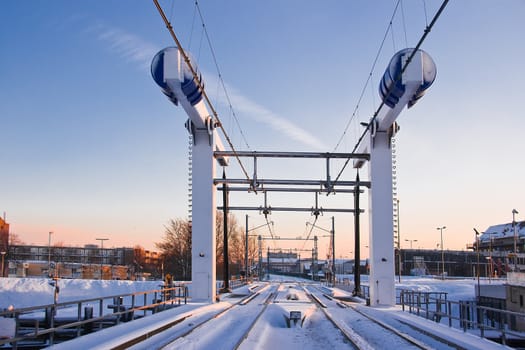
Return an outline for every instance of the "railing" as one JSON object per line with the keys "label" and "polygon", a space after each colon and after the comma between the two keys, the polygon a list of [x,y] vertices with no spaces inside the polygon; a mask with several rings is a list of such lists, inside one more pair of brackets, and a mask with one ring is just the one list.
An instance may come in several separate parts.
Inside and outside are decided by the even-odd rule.
{"label": "railing", "polygon": [[[189,288],[185,285],[176,285],[160,289],[124,294],[66,302],[9,310],[0,312],[0,317],[13,320],[13,333],[11,337],[0,340],[0,345],[11,343],[13,349],[17,349],[19,342],[30,342],[33,347],[53,345],[57,341],[72,338],[123,322],[127,322],[140,317],[146,316],[148,312],[155,313],[187,302]],[[105,314],[105,308],[113,311]]]}
{"label": "railing", "polygon": [[[229,287],[232,289],[234,289],[247,284],[247,283],[246,279],[230,279],[228,283],[229,283]],[[217,294],[223,287],[224,289],[224,281],[222,280],[217,280],[216,282],[216,286]]]}
{"label": "railing", "polygon": [[451,301],[446,299],[446,293],[425,292],[406,290],[401,290],[399,296],[399,303],[404,311],[421,316],[439,323],[444,323],[451,327],[462,329],[465,332],[469,331],[474,334],[478,334],[479,329],[479,337],[495,339],[499,338],[502,344],[506,345],[510,336],[520,340],[525,340],[525,333],[517,331],[520,329],[525,329],[525,313],[521,313],[479,305],[474,301]]}

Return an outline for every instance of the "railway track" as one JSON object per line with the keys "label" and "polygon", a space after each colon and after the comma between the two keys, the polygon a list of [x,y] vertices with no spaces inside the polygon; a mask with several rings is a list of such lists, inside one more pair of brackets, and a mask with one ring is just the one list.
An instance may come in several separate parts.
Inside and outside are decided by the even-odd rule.
{"label": "railway track", "polygon": [[[332,322],[357,349],[397,348],[410,349],[455,349],[466,350],[466,349],[453,343],[448,340],[429,333],[413,325],[409,325],[399,321],[390,319],[388,322],[382,319],[381,312],[358,304],[346,301],[340,301],[329,296],[320,291],[320,293],[311,295],[327,318]],[[330,308],[319,298],[319,294],[327,300],[327,304],[336,305],[340,309]]]}
{"label": "railway track", "polygon": [[[275,285],[268,285],[257,292],[215,315],[214,317],[204,320],[197,325],[193,324],[188,326],[191,328],[168,343],[161,346],[156,345],[154,348],[168,350],[173,349],[190,348],[197,345],[204,348],[211,346],[216,349],[237,349],[247,337],[252,329],[266,309],[272,302],[276,295],[275,291],[279,287]],[[143,344],[137,348],[145,349],[152,349],[148,344]],[[213,332],[209,331],[213,328]]]}
{"label": "railway track", "polygon": [[382,348],[409,349],[464,349],[434,335],[390,317],[386,317],[384,312],[355,303],[339,301],[324,293],[322,289],[314,284],[293,282],[261,284],[250,296],[244,297],[231,295],[219,303],[199,307],[167,319],[151,332],[124,342],[113,341],[99,345],[108,349],[190,349],[194,348],[233,349],[243,350],[256,348],[263,349],[286,348],[290,349],[301,348],[344,348],[365,350]]}

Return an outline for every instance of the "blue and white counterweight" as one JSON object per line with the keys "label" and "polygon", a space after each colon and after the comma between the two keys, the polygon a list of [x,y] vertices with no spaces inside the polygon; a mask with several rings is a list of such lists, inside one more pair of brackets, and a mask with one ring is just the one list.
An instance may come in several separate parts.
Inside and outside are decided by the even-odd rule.
{"label": "blue and white counterweight", "polygon": [[[379,92],[384,104],[375,117],[371,121],[364,138],[357,153],[370,153],[369,170],[371,186],[369,194],[369,209],[370,285],[370,302],[372,306],[379,305],[395,305],[395,269],[394,248],[392,165],[391,140],[398,130],[396,119],[405,107],[410,108],[422,97],[435,80],[436,74],[436,67],[431,57],[426,52],[409,48],[400,51],[393,56],[380,82]],[[354,161],[354,168],[360,168],[364,165],[364,161]],[[406,64],[411,57],[410,63]]]}
{"label": "blue and white counterweight", "polygon": [[[156,54],[151,65],[151,73],[154,80],[172,103],[182,106],[189,118],[186,124],[187,130],[193,135],[192,156],[192,281],[190,289],[193,301],[201,301],[214,302],[216,293],[216,243],[215,239],[216,225],[216,186],[213,181],[216,174],[216,162],[214,158],[214,151],[224,151],[222,143],[216,129],[214,118],[210,113],[203,97],[203,85],[200,73],[195,77],[178,48],[174,47],[168,47]],[[216,159],[223,166],[227,165],[227,158]]]}

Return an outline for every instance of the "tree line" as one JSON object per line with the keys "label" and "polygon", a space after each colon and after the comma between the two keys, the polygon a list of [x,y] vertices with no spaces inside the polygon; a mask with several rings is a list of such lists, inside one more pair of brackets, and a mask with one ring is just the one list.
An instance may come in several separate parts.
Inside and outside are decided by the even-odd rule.
{"label": "tree line", "polygon": [[[165,227],[164,237],[161,242],[154,243],[160,253],[164,266],[164,272],[170,274],[174,280],[191,280],[191,252],[192,228],[191,221],[178,218],[180,219],[171,219]],[[235,216],[228,214],[228,244],[230,271],[231,277],[240,274],[245,268],[245,256],[246,234],[245,229],[240,226]],[[223,252],[224,244],[224,217],[222,212],[217,212],[216,219],[216,267],[218,279],[223,279],[224,256]],[[248,235],[248,261],[252,266],[258,262],[258,256],[257,238],[252,234]]]}

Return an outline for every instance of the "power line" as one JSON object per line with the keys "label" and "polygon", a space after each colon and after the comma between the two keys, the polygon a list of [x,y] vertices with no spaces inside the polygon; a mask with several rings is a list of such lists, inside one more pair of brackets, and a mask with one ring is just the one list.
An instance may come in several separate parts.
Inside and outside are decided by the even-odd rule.
{"label": "power line", "polygon": [[[412,51],[395,80],[388,91],[385,97],[368,123],[366,127],[353,149],[351,153],[355,152],[366,135],[366,134],[376,119],[379,113],[385,104],[385,101],[399,81],[404,73],[406,69],[421,46],[434,25],[450,0],[444,0],[442,4],[434,16],[430,24],[426,26],[423,34],[415,47]],[[346,167],[351,159],[348,157],[342,168],[333,182],[334,186],[336,184]]]}
{"label": "power line", "polygon": [[229,108],[240,131],[243,140],[247,148],[250,149],[250,147],[247,141],[243,131],[240,125],[235,112],[232,105],[229,94],[226,88],[218,63],[213,46],[212,47],[211,41],[206,28],[200,7],[197,0],[195,1],[195,5],[199,14],[204,32],[211,52],[212,56],[217,72],[219,80],[221,83],[226,98],[228,102]]}
{"label": "power line", "polygon": [[[175,42],[179,51],[185,62],[187,66],[190,70],[207,104],[211,110],[214,117],[217,123],[217,125],[221,130],[229,145],[233,152],[236,153],[235,148],[224,128],[215,109],[212,104],[202,84],[196,71],[192,65],[189,59],[176,35],[170,22],[165,15],[164,12],[159,3],[158,0],[153,0],[153,1],[167,28]],[[240,159],[237,155],[235,156],[245,176],[248,180],[250,179],[248,174],[244,166],[240,160]]]}
{"label": "power line", "polygon": [[345,136],[351,123],[355,119],[357,111],[358,111],[366,90],[371,81],[374,70],[377,63],[386,40],[389,32],[392,25],[392,22],[397,12],[398,7],[401,0],[398,0],[395,7],[386,30],[371,68],[367,79],[363,87],[357,103],[351,116],[345,127],[343,132],[336,145],[333,150],[334,153],[337,150]]}

